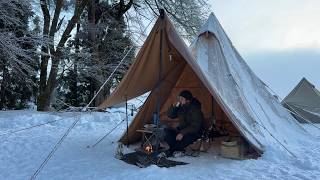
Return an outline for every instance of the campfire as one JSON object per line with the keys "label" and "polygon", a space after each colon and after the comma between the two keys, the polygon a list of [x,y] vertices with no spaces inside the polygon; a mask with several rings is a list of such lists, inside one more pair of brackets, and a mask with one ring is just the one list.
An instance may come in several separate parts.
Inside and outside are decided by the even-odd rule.
{"label": "campfire", "polygon": [[151,154],[153,151],[152,145],[148,145],[145,147],[145,151],[147,154]]}

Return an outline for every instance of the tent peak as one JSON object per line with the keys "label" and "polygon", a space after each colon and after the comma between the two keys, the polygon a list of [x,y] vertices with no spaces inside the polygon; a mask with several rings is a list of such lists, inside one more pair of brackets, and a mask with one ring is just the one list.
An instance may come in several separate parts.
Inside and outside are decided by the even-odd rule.
{"label": "tent peak", "polygon": [[209,20],[211,18],[215,18],[215,16],[214,12],[211,12],[209,16]]}
{"label": "tent peak", "polygon": [[[290,92],[282,101],[282,103],[286,103],[293,100],[291,99],[300,95],[297,94],[305,93],[307,92],[309,94],[315,94],[319,96],[320,98],[320,93],[312,83],[308,81],[304,76],[300,81]],[[312,98],[314,99],[314,100],[319,98],[316,97]]]}
{"label": "tent peak", "polygon": [[299,84],[301,84],[305,83],[312,87],[312,88],[316,88],[315,87],[312,83],[309,82],[311,81],[309,81],[304,77],[301,79]]}
{"label": "tent peak", "polygon": [[200,29],[198,35],[199,36],[204,33],[209,32],[215,34],[217,33],[217,25],[219,25],[219,21],[218,20],[213,12],[211,12],[207,20],[204,24]]}

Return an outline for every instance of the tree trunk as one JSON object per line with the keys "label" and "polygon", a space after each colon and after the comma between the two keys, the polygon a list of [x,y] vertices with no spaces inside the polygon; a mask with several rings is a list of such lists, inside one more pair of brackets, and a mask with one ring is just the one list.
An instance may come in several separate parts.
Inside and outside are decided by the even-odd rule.
{"label": "tree trunk", "polygon": [[44,91],[40,93],[38,97],[37,107],[37,111],[50,111],[50,101],[48,97],[51,95],[49,94]]}
{"label": "tree trunk", "polygon": [[8,70],[6,66],[6,62],[5,58],[2,58],[2,68],[1,66],[2,74],[2,82],[0,88],[1,91],[0,96],[0,111],[1,109],[6,107],[6,97],[9,81],[9,74]]}
{"label": "tree trunk", "polygon": [[52,64],[51,69],[49,77],[47,81],[46,88],[45,87],[44,91],[40,92],[38,99],[38,103],[37,110],[40,111],[49,111],[50,109],[50,104],[54,90],[56,86],[58,69],[58,64],[59,66],[61,56],[61,52],[58,50],[54,55],[53,53]]}
{"label": "tree trunk", "polygon": [[[71,104],[76,107],[80,106],[79,105],[78,96],[78,83],[77,85],[78,79],[78,71],[77,73],[78,65],[78,55],[77,56],[77,58],[75,58],[73,68],[72,85],[71,84],[73,92],[72,90]],[[80,53],[80,43],[79,39],[80,23],[77,23],[76,37],[75,44],[75,50],[76,54]]]}
{"label": "tree trunk", "polygon": [[[89,37],[89,41],[91,45],[91,59],[93,65],[94,63],[99,61],[98,58],[99,51],[96,44],[96,15],[95,17],[96,11],[96,6],[97,2],[93,0],[89,3],[88,12],[88,19],[90,26]],[[98,86],[94,78],[92,77],[90,77],[90,100],[93,98],[97,90]],[[97,102],[97,99],[95,99],[92,104],[92,106],[96,106]]]}
{"label": "tree trunk", "polygon": [[[47,73],[47,69],[49,57],[48,58],[49,51],[47,46],[46,45],[42,45],[41,50],[42,56],[41,54],[40,72],[40,78],[39,91],[40,95],[45,89],[46,85]],[[50,14],[45,0],[40,0],[41,7],[43,15],[43,35],[42,35],[44,39],[49,35],[50,21]]]}

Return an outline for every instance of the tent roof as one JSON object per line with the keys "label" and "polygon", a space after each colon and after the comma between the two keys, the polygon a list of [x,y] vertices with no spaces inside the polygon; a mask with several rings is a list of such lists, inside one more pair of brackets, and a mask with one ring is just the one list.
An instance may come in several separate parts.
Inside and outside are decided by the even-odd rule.
{"label": "tent roof", "polygon": [[320,108],[320,92],[316,89],[314,85],[309,82],[306,78],[302,78],[302,79],[294,89],[284,98],[283,102],[289,103],[302,106],[311,107],[316,107]]}
{"label": "tent roof", "polygon": [[[176,31],[168,17],[165,15],[163,22],[159,17],[154,26],[139,52],[134,62],[124,77],[115,90],[99,107],[100,109],[112,106],[126,101],[126,97],[128,100],[134,98],[154,89],[155,89],[159,79],[160,45],[160,36],[161,28],[163,28],[163,52],[166,53],[170,52],[174,57],[181,56],[185,61],[181,62],[175,62],[163,61],[162,68],[162,77],[166,77],[166,75],[176,67],[180,63],[184,63],[186,61],[191,65],[194,61],[187,47]],[[167,58],[170,54],[163,54],[163,57]]]}

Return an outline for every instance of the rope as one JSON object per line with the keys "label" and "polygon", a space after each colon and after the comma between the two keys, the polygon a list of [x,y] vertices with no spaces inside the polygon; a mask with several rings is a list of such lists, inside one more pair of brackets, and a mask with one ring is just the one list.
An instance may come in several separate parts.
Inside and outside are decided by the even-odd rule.
{"label": "rope", "polygon": [[57,121],[61,120],[60,118],[59,120],[55,120],[48,122],[44,123],[31,126],[20,129],[7,132],[6,132],[2,134],[0,134],[0,136],[9,135],[7,134],[12,134],[23,131],[37,127],[43,126],[44,125],[53,123]]}
{"label": "rope", "polygon": [[54,147],[43,162],[42,163],[40,166],[35,172],[30,179],[31,180],[37,179],[36,178],[41,171],[48,162],[52,157],[56,151],[70,132],[76,125],[80,120],[81,119],[80,116],[82,114],[79,114],[78,119],[75,120],[65,133],[56,144]]}
{"label": "rope", "polygon": [[[76,125],[80,120],[81,118],[81,112],[80,112],[78,117],[68,129],[65,133],[60,139],[54,147],[46,158],[30,179],[30,180],[34,180],[44,167],[52,157],[61,144],[71,131]],[[101,142],[109,135],[119,126],[123,123],[126,118],[124,118],[113,128],[105,135],[101,138],[94,144],[91,146],[87,146],[87,148],[92,148],[99,144]],[[53,120],[51,123],[54,122]],[[51,122],[46,123],[47,124]],[[57,121],[59,120],[54,120]]]}
{"label": "rope", "polygon": [[[84,107],[83,110],[86,110],[91,103],[93,102],[97,95],[98,95],[105,85],[111,78],[116,71],[122,63],[129,53],[133,48],[135,46],[131,46],[131,47],[123,58],[119,63],[114,70],[107,79],[101,86],[98,91],[87,105],[87,106]],[[141,38],[142,35],[148,28],[151,24],[155,18],[155,17],[152,19],[151,20],[145,28],[142,34],[139,34],[141,35],[138,38],[138,39]]]}
{"label": "rope", "polygon": [[[30,180],[34,180],[41,171],[51,158],[59,147],[70,132],[76,125],[80,120],[81,118],[80,119],[81,111],[79,117],[79,118],[74,121],[74,122],[65,133],[57,143],[49,154],[43,162],[30,179]],[[122,63],[134,46],[131,46],[131,47],[122,59],[114,70],[104,83],[102,85],[99,89],[98,91],[91,100],[82,110],[85,111],[90,105],[96,97],[100,92],[105,85],[111,78],[116,71]],[[148,27],[151,23],[153,20],[153,18],[147,27],[146,27],[144,31],[146,31]]]}
{"label": "rope", "polygon": [[290,109],[286,108],[288,112],[289,111],[291,113],[296,115],[303,119],[305,121],[312,125],[314,127],[320,130],[320,128],[310,121],[311,120],[306,119],[300,114],[295,110],[294,111],[294,107],[293,109],[292,106],[285,102],[284,103],[290,107],[291,108],[292,108],[293,111],[290,110]]}
{"label": "rope", "polygon": [[93,148],[101,142],[109,135],[119,126],[124,122],[126,118],[123,119],[114,127],[106,134],[97,141],[97,142],[90,146],[89,144],[87,147],[88,148]]}
{"label": "rope", "polygon": [[320,107],[311,106],[303,105],[290,102],[292,103],[290,104],[294,104],[293,105],[302,107],[309,108],[320,109]]}
{"label": "rope", "polygon": [[[297,156],[293,153],[284,145],[275,137],[273,135],[266,127],[255,120],[254,120],[256,123],[267,131],[271,137],[277,141],[289,154],[296,158]],[[251,110],[259,120],[262,124],[262,122],[260,118],[253,108],[252,107],[251,105],[245,96],[241,93],[239,93],[244,100],[246,101],[249,106],[249,107]],[[240,88],[237,83],[235,84]]]}
{"label": "rope", "polygon": [[[314,127],[320,130],[320,128],[313,123],[309,120],[304,117],[300,114],[294,110],[291,105],[284,101],[283,100],[283,99],[278,96],[277,93],[274,92],[270,87],[265,84],[265,86],[269,89],[283,102],[291,108],[292,108],[292,110],[291,110],[287,108],[284,108],[291,113],[296,115],[303,119],[304,121],[309,123],[310,124]],[[303,126],[302,128],[304,128]]]}
{"label": "rope", "polygon": [[[63,119],[57,119],[59,120],[55,120],[44,123],[39,124],[27,127],[26,127],[19,129],[7,132],[0,134],[0,137],[3,136],[17,133],[18,132],[19,132],[31,129],[38,127],[43,126],[47,124],[50,124],[61,120],[65,120]],[[124,113],[126,112],[117,111],[116,113]],[[116,112],[110,112],[106,111],[105,113],[114,113]],[[140,106],[136,109],[138,109],[142,106]]]}
{"label": "rope", "polygon": [[[295,153],[293,153],[284,145],[275,137],[273,135],[265,126],[256,121],[255,121],[258,125],[265,129],[271,137],[277,141],[286,151],[294,157],[298,157],[295,155],[293,154]],[[250,108],[254,113],[260,121],[261,123],[261,120],[259,116],[257,114],[253,109],[251,105],[248,103]],[[245,98],[247,102],[249,101]]]}
{"label": "rope", "polygon": [[[87,109],[94,100],[96,97],[100,92],[108,81],[109,81],[111,77],[119,67],[122,63],[129,53],[133,48],[134,47],[141,47],[143,46],[138,46],[132,45],[131,47],[123,58],[119,63],[112,73],[107,79],[101,86],[98,91],[90,101],[88,105],[81,109],[84,111],[88,110]],[[153,17],[147,25],[143,31],[138,37],[138,41],[146,31],[153,21],[154,21],[155,17]],[[57,99],[60,101],[64,104],[69,108],[70,107],[77,108],[73,106],[66,103],[61,100]],[[137,44],[139,43],[135,43]]]}
{"label": "rope", "polygon": [[103,88],[108,81],[110,80],[113,75],[117,70],[125,59],[129,53],[133,48],[135,46],[131,46],[131,48],[130,48],[122,59],[110,75],[106,80],[101,86],[98,91],[91,100],[83,109],[85,111],[90,105],[94,100]]}
{"label": "rope", "polygon": [[[105,135],[98,140],[97,142],[90,146],[89,144],[87,147],[88,148],[93,148],[101,142],[109,135],[119,126],[128,118],[126,117],[124,118],[114,127]],[[138,107],[138,109],[141,108],[142,105]],[[125,113],[123,112],[118,112],[121,113]]]}
{"label": "rope", "polygon": [[[72,108],[76,108],[76,107],[66,103],[58,98],[55,99],[59,101],[69,108],[72,107]],[[58,110],[58,111],[62,109],[62,107]]]}

